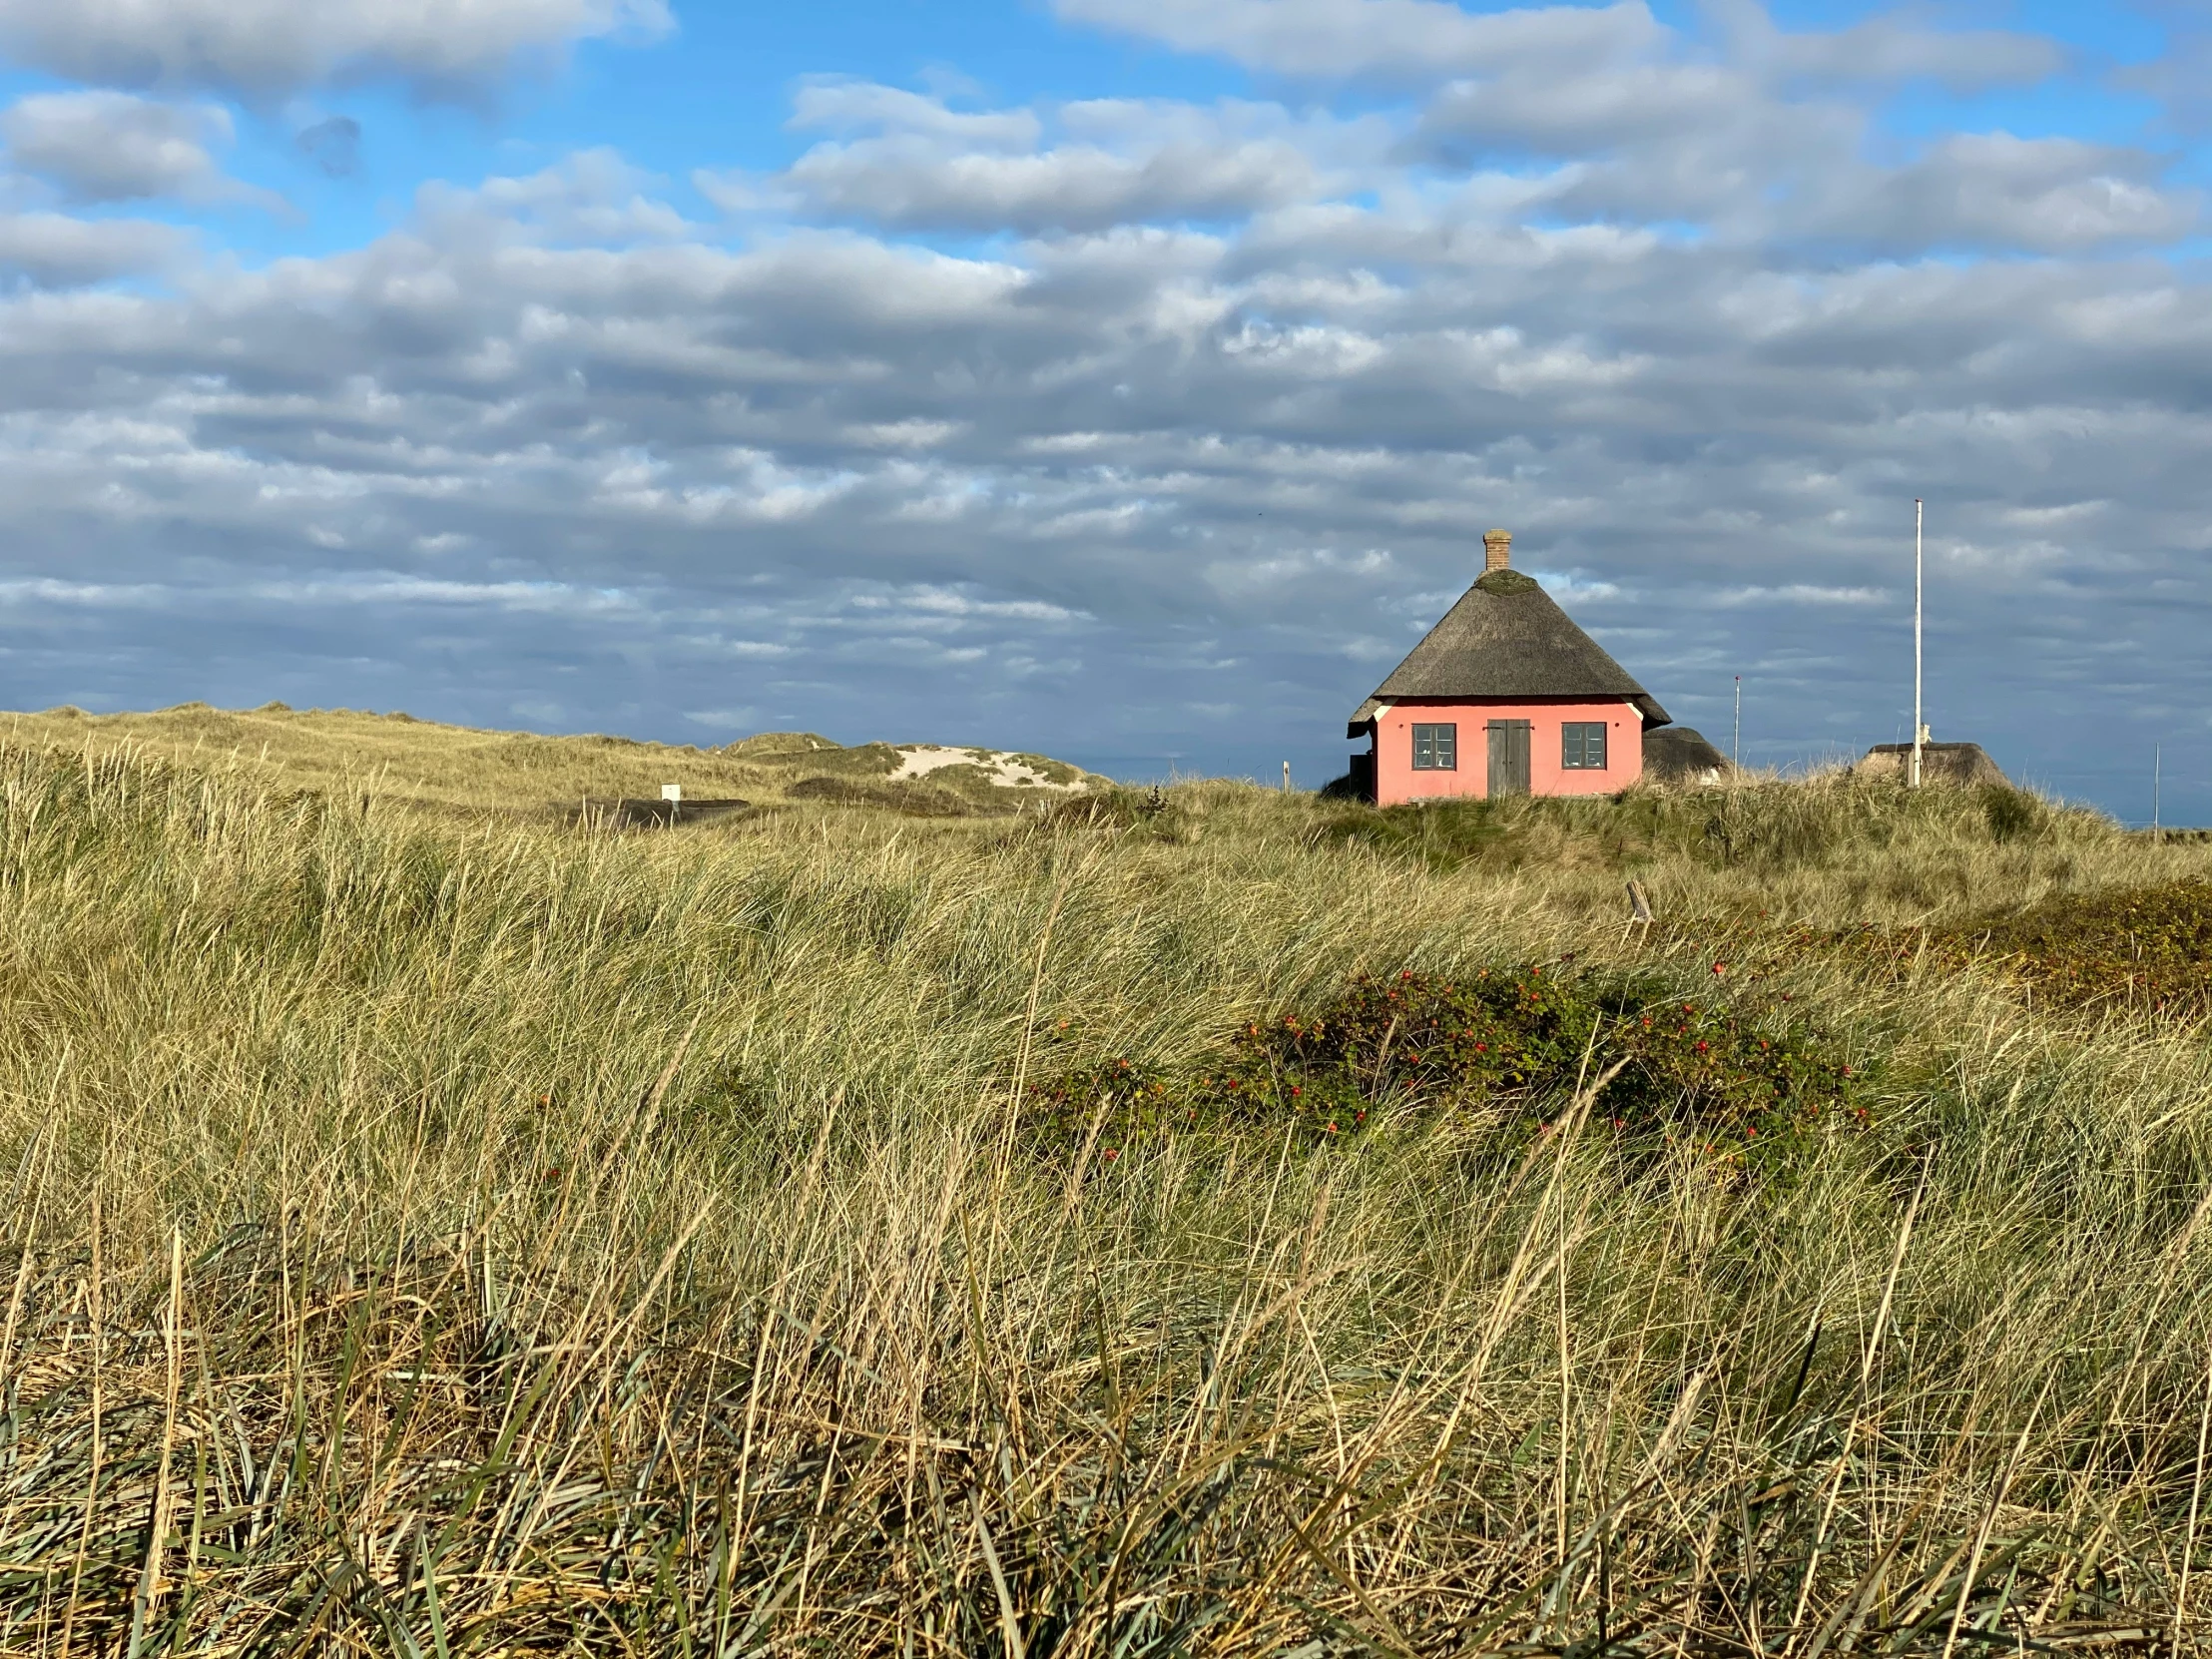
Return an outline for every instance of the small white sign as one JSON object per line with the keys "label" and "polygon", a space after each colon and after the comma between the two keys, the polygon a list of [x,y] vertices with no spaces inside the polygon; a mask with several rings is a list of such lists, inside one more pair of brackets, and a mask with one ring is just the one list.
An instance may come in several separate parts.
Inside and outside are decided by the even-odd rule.
{"label": "small white sign", "polygon": [[678,784],[666,784],[661,787],[661,798],[665,801],[673,803],[680,803],[682,799],[682,787]]}

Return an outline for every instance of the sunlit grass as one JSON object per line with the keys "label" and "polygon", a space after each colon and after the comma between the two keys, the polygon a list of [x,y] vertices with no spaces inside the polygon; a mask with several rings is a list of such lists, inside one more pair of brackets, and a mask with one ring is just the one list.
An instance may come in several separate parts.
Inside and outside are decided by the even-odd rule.
{"label": "sunlit grass", "polygon": [[[1927,1652],[2199,1631],[2212,1158],[2212,1067],[2192,1025],[2031,1005],[1995,967],[1783,952],[1761,969],[1878,1077],[1867,1130],[1819,1134],[1755,1175],[1684,1145],[1573,1131],[1603,1100],[1568,1083],[1535,1114],[1405,1105],[1344,1147],[1263,1119],[1115,1147],[1032,1131],[1027,1084],[1067,1049],[1177,1067],[1219,1051],[1239,1023],[1323,1004],[1359,974],[1578,957],[1713,990],[1703,927],[1909,926],[2205,870],[2207,848],[2158,846],[2062,812],[1999,838],[1980,800],[1816,784],[1612,803],[1525,804],[1409,839],[1392,820],[1236,786],[1195,786],[1088,821],[914,821],[831,807],[757,829],[601,833],[489,813],[467,824],[132,754],[0,753],[0,1178],[8,1182],[0,1646],[8,1651],[948,1653]],[[1650,889],[1660,923],[1627,922],[1626,874]]]}

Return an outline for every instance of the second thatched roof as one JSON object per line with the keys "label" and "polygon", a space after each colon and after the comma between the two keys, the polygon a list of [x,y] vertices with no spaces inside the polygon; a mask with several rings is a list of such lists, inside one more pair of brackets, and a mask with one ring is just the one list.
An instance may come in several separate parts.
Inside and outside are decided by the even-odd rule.
{"label": "second thatched roof", "polygon": [[[1958,786],[1993,785],[2009,787],[2009,780],[1978,744],[1967,742],[1930,743],[1923,745],[1923,778],[1926,783]],[[1894,743],[1874,746],[1852,770],[1859,777],[1903,779],[1909,775],[1912,744]]]}
{"label": "second thatched roof", "polygon": [[1637,707],[1647,729],[1670,724],[1670,717],[1645,690],[1565,614],[1534,579],[1512,569],[1497,569],[1480,577],[1350,719],[1347,735],[1358,737],[1382,704],[1403,699],[1513,699],[1562,698],[1621,699]]}
{"label": "second thatched roof", "polygon": [[1643,776],[1648,780],[1661,783],[1678,783],[1719,776],[1733,770],[1730,760],[1696,730],[1671,725],[1667,730],[1646,733],[1643,746]]}

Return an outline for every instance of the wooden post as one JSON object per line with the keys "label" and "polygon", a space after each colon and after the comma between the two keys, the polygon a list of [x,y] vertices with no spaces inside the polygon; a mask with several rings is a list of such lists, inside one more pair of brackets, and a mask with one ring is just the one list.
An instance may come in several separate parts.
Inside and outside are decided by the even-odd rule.
{"label": "wooden post", "polygon": [[1639,880],[1632,877],[1625,883],[1631,906],[1631,918],[1633,922],[1648,923],[1652,921],[1653,915],[1646,892]]}
{"label": "wooden post", "polygon": [[1283,792],[1287,795],[1292,793],[1291,770],[1291,765],[1287,760],[1283,762]]}

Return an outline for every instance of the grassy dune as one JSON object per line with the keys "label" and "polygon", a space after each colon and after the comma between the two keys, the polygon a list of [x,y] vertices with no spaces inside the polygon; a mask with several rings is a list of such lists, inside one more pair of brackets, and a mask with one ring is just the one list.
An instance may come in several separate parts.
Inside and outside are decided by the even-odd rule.
{"label": "grassy dune", "polygon": [[[179,764],[95,737],[0,750],[0,1180],[6,1183],[0,1649],[10,1652],[1053,1654],[1841,1653],[2202,1644],[2212,1316],[2212,1062],[2190,1018],[2028,994],[2000,963],[1804,942],[1867,922],[1889,934],[2212,873],[2208,848],[2154,844],[2082,814],[1816,781],[1697,796],[1384,815],[1221,784],[1053,815],[916,823],[885,810],[793,806],[773,823],[610,834],[498,811],[500,802],[313,789],[231,762]],[[1575,975],[1635,970],[1700,1001],[1780,989],[1867,1078],[1868,1126],[1824,1128],[1756,1163],[1603,1128],[1602,1091],[1505,1100],[1423,1098],[1377,1075],[1369,1128],[1321,1147],[1260,1115],[1101,1140],[1047,1132],[1027,1107],[1040,1077],[1130,1061],[1149,1074],[1201,1068],[1237,1026],[1324,1004],[1358,973],[1452,973],[1573,955]],[[1649,888],[1659,922],[1625,927],[1624,875]]]}
{"label": "grassy dune", "polygon": [[[195,702],[156,712],[92,715],[74,708],[0,716],[0,740],[22,747],[109,751],[127,745],[136,753],[270,790],[312,790],[331,797],[407,806],[455,819],[572,816],[580,802],[659,797],[663,785],[677,784],[688,798],[737,798],[771,808],[794,798],[839,794],[924,817],[1019,810],[1040,792],[999,787],[984,767],[955,765],[901,787],[883,782],[901,759],[886,743],[844,747],[808,733],[770,734],[711,749],[594,735],[557,737],[517,731],[487,731],[419,721],[403,713],[297,710],[278,704],[232,712]],[[1019,756],[1049,781],[1068,787],[1086,778],[1076,769],[1041,756]]]}

